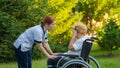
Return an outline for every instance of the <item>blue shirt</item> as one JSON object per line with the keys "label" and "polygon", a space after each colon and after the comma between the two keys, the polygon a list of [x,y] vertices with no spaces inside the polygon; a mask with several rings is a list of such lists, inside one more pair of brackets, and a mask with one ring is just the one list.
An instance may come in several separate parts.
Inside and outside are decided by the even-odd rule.
{"label": "blue shirt", "polygon": [[37,25],[28,29],[20,35],[14,43],[15,48],[19,48],[20,45],[21,47],[21,51],[23,51],[23,52],[31,50],[35,42],[36,43],[42,43],[43,41],[47,41],[48,39],[47,40],[48,29],[45,33],[44,30],[43,25],[41,24],[39,25]]}

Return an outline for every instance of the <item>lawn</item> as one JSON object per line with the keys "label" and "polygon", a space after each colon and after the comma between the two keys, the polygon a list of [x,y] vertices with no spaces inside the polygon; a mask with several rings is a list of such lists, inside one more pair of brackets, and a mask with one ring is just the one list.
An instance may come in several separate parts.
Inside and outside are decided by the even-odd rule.
{"label": "lawn", "polygon": [[[96,50],[98,51],[92,51],[91,54],[92,55],[97,59],[100,64],[101,68],[119,68],[120,66],[119,61],[120,63],[120,50],[113,51],[113,54],[116,54],[114,55],[119,54],[118,56],[114,56],[110,57],[112,56],[106,56],[108,57],[104,56],[109,52],[105,51],[100,51]],[[45,57],[44,59],[38,60],[33,60],[32,64],[33,62],[32,66],[33,64],[32,68],[46,68],[46,63],[47,59]],[[17,68],[17,66],[16,62],[11,62],[9,63],[2,63],[0,64],[0,68]],[[102,56],[101,57],[101,55],[102,55]]]}
{"label": "lawn", "polygon": [[120,57],[115,57],[113,58],[101,58],[97,59],[99,62],[101,66],[101,68],[120,68],[120,62],[119,64],[120,60]]}
{"label": "lawn", "polygon": [[[39,60],[33,60],[32,63],[32,68],[46,68],[46,58]],[[15,62],[11,62],[9,63],[2,63],[0,64],[0,68],[17,68],[17,63]]]}
{"label": "lawn", "polygon": [[113,55],[108,55],[108,51],[100,51],[102,50],[98,51],[100,50],[95,51],[97,50],[91,52],[92,57],[93,56],[97,59],[100,64],[101,68],[120,68],[120,63],[119,65],[120,59],[120,50],[116,50],[112,51]]}

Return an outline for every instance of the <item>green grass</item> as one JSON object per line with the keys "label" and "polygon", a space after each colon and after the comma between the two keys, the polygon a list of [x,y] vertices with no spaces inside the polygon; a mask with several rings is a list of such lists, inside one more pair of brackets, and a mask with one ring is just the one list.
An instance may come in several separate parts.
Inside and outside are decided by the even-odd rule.
{"label": "green grass", "polygon": [[99,62],[101,66],[101,68],[119,68],[120,66],[120,62],[119,64],[120,60],[120,57],[115,57],[113,58],[96,58]]}
{"label": "green grass", "polygon": [[[107,56],[109,57],[104,57],[104,55],[107,55],[109,53],[107,51],[95,50],[94,49],[91,53],[91,55],[97,59],[100,64],[101,68],[119,68],[120,66],[120,62],[119,64],[120,60],[120,56],[114,57],[111,57]],[[32,68],[46,68],[46,63],[47,59],[45,57],[44,59],[38,60],[33,60],[32,63]],[[0,68],[17,68],[17,63],[16,62],[13,62],[9,63],[0,63]],[[113,54],[119,54],[120,55],[120,50],[117,50],[113,51]],[[103,56],[101,56],[102,54]]]}
{"label": "green grass", "polygon": [[112,53],[114,55],[110,56],[108,51],[97,50],[93,50],[90,54],[91,55],[97,59],[97,60],[100,64],[101,68],[119,68],[120,66],[119,61],[120,63],[120,50],[113,50]]}
{"label": "green grass", "polygon": [[[44,59],[38,60],[33,60],[32,63],[32,68],[46,68],[46,63],[47,59],[45,57]],[[10,63],[2,63],[0,64],[0,68],[17,68],[17,63],[16,62],[12,62]]]}

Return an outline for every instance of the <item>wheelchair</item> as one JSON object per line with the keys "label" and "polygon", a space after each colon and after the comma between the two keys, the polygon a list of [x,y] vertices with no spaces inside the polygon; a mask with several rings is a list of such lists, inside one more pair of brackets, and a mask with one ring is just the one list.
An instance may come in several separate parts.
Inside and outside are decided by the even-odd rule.
{"label": "wheelchair", "polygon": [[92,47],[92,43],[96,40],[99,40],[95,37],[91,37],[90,39],[86,39],[83,43],[81,53],[81,55],[77,55],[67,54],[61,54],[62,58],[58,61],[57,66],[57,68],[100,68],[100,66],[98,62],[94,57],[90,56],[89,55],[90,52]]}

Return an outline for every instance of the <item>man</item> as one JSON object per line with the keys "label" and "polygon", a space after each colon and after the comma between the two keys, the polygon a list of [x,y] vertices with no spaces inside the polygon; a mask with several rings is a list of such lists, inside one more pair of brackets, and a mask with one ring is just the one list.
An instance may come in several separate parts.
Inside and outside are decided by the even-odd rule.
{"label": "man", "polygon": [[49,58],[53,59],[57,57],[56,54],[57,53],[53,53],[48,43],[48,39],[47,34],[48,34],[48,30],[53,30],[54,28],[54,24],[55,20],[52,16],[48,15],[49,16],[45,16],[41,24],[39,25],[34,26],[28,29],[20,35],[14,43],[14,48],[17,61],[18,65],[18,68],[31,68],[32,66],[31,62],[32,60],[32,55],[34,44],[36,44],[36,45],[41,52],[48,58]]}

